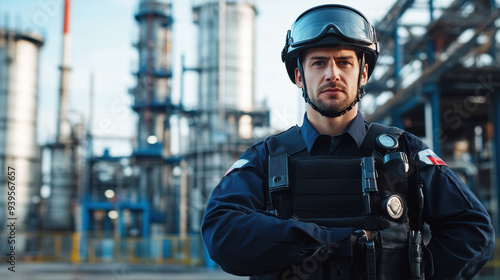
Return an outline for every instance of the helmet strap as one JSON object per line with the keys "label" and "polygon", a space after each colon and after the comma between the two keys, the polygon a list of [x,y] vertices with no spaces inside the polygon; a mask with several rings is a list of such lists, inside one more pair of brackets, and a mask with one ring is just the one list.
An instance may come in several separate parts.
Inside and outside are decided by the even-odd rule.
{"label": "helmet strap", "polygon": [[302,90],[302,95],[306,103],[307,103],[316,111],[323,115],[321,112],[321,111],[316,105],[312,103],[308,95],[307,90],[305,78],[303,68],[300,61],[300,57],[298,57],[297,60],[297,66],[299,73],[302,78],[302,85],[303,83]]}
{"label": "helmet strap", "polygon": [[302,88],[302,95],[306,103],[308,103],[314,110],[318,112],[323,116],[332,118],[339,117],[345,114],[349,111],[354,108],[354,107],[360,100],[365,93],[365,89],[360,86],[362,74],[366,64],[364,51],[362,52],[362,56],[360,64],[360,70],[358,78],[357,92],[357,96],[353,102],[344,110],[335,114],[326,113],[322,110],[317,107],[310,99],[307,92],[306,82],[304,74],[304,71],[299,58],[297,58],[297,66],[300,76],[301,74],[303,87]]}
{"label": "helmet strap", "polygon": [[362,54],[360,65],[360,69],[358,79],[358,86],[357,84],[358,91],[356,101],[357,102],[360,100],[365,93],[364,87],[363,89],[361,86],[361,82],[362,74],[364,70],[366,63],[365,57],[365,53],[363,51]]}

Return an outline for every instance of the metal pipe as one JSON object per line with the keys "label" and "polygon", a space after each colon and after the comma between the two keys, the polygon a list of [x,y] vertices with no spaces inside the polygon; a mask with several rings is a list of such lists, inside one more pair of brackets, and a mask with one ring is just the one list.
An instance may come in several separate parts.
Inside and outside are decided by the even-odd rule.
{"label": "metal pipe", "polygon": [[187,173],[187,165],[186,161],[182,160],[180,165],[181,167],[181,172],[180,195],[180,203],[179,207],[180,212],[179,223],[179,233],[181,240],[185,240],[187,236],[187,213],[188,209],[187,205],[188,185],[187,187],[188,182]]}
{"label": "metal pipe", "polygon": [[441,155],[441,146],[442,134],[440,112],[441,111],[440,106],[440,94],[438,86],[436,83],[428,85],[424,90],[427,95],[427,100],[425,104],[425,124],[426,136],[428,143],[430,147],[436,154]]}
{"label": "metal pipe", "polygon": [[396,91],[400,89],[401,87],[401,71],[403,62],[402,53],[402,48],[399,41],[398,26],[399,16],[398,18],[395,22],[394,37],[394,62],[395,72],[394,70],[395,78],[395,84],[394,86]]}
{"label": "metal pipe", "polygon": [[226,0],[219,0],[219,52],[218,56],[219,62],[219,89],[219,98],[218,102],[219,112],[219,131],[224,133],[225,129],[225,106],[226,108],[225,99],[225,71],[226,63],[225,59],[226,51],[225,53],[226,35]]}

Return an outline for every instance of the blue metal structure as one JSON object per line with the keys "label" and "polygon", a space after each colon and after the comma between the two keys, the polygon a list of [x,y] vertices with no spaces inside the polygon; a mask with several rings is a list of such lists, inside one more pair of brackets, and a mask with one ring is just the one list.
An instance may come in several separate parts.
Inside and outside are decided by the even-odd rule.
{"label": "blue metal structure", "polygon": [[[450,166],[463,166],[455,170],[459,173],[464,172],[464,180],[487,206],[500,201],[500,178],[498,142],[500,138],[499,129],[500,125],[499,102],[496,93],[500,92],[500,84],[497,80],[500,75],[498,64],[496,35],[499,28],[494,24],[500,14],[494,0],[483,0],[479,1],[461,0],[451,1],[447,7],[436,7],[434,0],[422,1],[399,0],[395,2],[387,14],[376,26],[383,47],[380,59],[383,73],[375,73],[366,88],[375,99],[382,93],[392,92],[392,97],[387,102],[371,111],[363,113],[368,121],[377,121],[397,126],[424,138],[434,151],[446,160]],[[468,150],[459,152],[456,147],[457,142],[472,143],[478,141],[474,131],[479,127],[482,132],[479,140],[492,145],[493,150],[489,150],[487,144],[482,151],[475,150],[476,145],[468,145]],[[417,10],[421,12],[427,10],[429,15],[428,21],[422,25],[405,22],[403,15]],[[496,212],[491,214],[495,219],[497,233],[500,228],[500,215]],[[477,174],[466,174],[465,170],[476,170]],[[491,124],[494,136],[488,133]],[[394,61],[384,65],[383,61]],[[492,205],[491,210],[497,209]]]}

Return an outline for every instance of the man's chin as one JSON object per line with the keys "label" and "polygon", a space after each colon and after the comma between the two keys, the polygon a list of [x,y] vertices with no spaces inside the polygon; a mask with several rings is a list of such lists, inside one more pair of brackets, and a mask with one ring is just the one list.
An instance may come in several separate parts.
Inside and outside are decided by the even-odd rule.
{"label": "man's chin", "polygon": [[344,114],[352,109],[352,108],[353,107],[349,108],[351,106],[331,106],[333,105],[327,106],[326,104],[322,103],[321,105],[320,103],[318,107],[316,104],[317,110],[322,116],[331,118],[338,117]]}

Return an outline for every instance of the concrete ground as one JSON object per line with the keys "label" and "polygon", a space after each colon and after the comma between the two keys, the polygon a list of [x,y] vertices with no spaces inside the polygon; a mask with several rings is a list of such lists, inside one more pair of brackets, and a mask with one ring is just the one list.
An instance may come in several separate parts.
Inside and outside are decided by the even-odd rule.
{"label": "concrete ground", "polygon": [[248,279],[248,277],[239,277],[228,274],[218,269],[209,269],[197,267],[191,267],[176,265],[129,264],[114,263],[84,264],[75,265],[68,263],[24,263],[16,264],[15,273],[8,270],[9,266],[3,263],[0,266],[0,279],[5,280],[161,280],[237,280]]}
{"label": "concrete ground", "polygon": [[[199,267],[194,267],[166,264],[167,265],[144,264],[110,263],[84,264],[75,265],[70,263],[16,263],[15,272],[8,271],[9,266],[5,263],[0,263],[0,279],[3,280],[241,280],[248,279],[248,277],[239,277],[225,273],[219,269],[210,269]],[[491,272],[484,275],[475,277],[474,280],[493,280],[500,279]]]}

